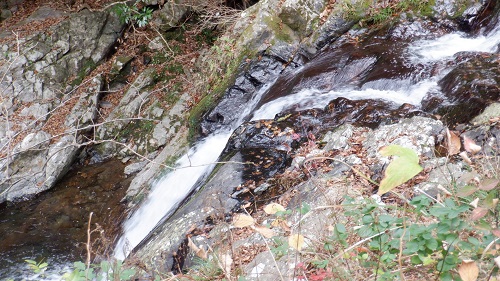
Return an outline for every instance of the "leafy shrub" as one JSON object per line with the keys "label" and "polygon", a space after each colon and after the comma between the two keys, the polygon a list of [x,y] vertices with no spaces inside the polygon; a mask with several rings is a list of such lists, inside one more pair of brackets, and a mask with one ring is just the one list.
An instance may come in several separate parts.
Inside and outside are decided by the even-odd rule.
{"label": "leafy shrub", "polygon": [[122,23],[131,24],[135,24],[139,27],[143,27],[147,25],[152,18],[153,9],[147,7],[143,7],[139,9],[137,1],[134,5],[130,6],[124,3],[119,3],[121,4],[116,5],[114,10],[117,15]]}

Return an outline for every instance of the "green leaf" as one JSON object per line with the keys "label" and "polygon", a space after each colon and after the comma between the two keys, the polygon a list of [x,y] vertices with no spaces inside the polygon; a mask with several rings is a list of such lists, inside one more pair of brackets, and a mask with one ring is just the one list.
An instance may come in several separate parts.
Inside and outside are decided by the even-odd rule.
{"label": "green leaf", "polygon": [[364,225],[357,231],[359,236],[363,238],[368,237],[372,235],[376,234],[376,233],[370,226]]}
{"label": "green leaf", "polygon": [[497,197],[497,192],[493,191],[490,191],[485,198],[483,202],[484,206],[483,207],[492,209],[496,207]]}
{"label": "green leaf", "polygon": [[435,263],[435,262],[434,258],[433,260],[431,256],[427,256],[422,258],[421,256],[420,258],[422,261],[424,266],[425,266]]}
{"label": "green leaf", "polygon": [[330,243],[326,242],[324,245],[324,249],[327,251],[333,251],[335,250],[334,246]]}
{"label": "green leaf", "polygon": [[136,273],[134,269],[127,269],[122,272],[121,272],[120,276],[120,280],[130,280],[135,274]]}
{"label": "green leaf", "polygon": [[370,215],[366,215],[362,217],[362,223],[366,225],[374,222],[374,218]]}
{"label": "green leaf", "polygon": [[388,166],[385,171],[385,175],[380,184],[378,194],[381,195],[406,182],[422,171],[423,168],[418,164],[419,160],[418,155],[411,149],[396,145],[390,145],[381,149],[380,152],[383,156],[397,156]]}
{"label": "green leaf", "polygon": [[321,260],[317,261],[313,261],[312,263],[315,267],[324,269],[328,267],[329,261],[327,260]]}
{"label": "green leaf", "polygon": [[420,258],[418,257],[420,256],[415,255],[411,257],[411,263],[415,265],[422,264],[422,262]]}
{"label": "green leaf", "polygon": [[410,254],[414,253],[418,251],[420,246],[418,242],[416,241],[410,241],[406,243],[406,248],[403,253]]}
{"label": "green leaf", "polygon": [[438,241],[435,239],[431,238],[431,239],[426,240],[425,245],[427,248],[434,251],[435,250],[438,248]]}
{"label": "green leaf", "polygon": [[337,223],[335,226],[335,231],[340,234],[343,234],[347,232],[345,225],[341,223]]}
{"label": "green leaf", "polygon": [[82,262],[75,262],[74,265],[75,268],[79,270],[84,271],[86,270],[86,265]]}
{"label": "green leaf", "polygon": [[107,273],[108,272],[110,268],[110,264],[109,262],[104,260],[105,261],[101,261],[100,268],[101,268],[101,272]]}

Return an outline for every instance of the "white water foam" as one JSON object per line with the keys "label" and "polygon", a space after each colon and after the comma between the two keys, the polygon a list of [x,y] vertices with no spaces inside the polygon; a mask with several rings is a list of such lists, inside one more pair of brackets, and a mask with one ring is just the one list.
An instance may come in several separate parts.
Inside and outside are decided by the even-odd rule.
{"label": "white water foam", "polygon": [[156,184],[141,208],[140,208],[124,223],[124,234],[117,243],[115,250],[115,258],[122,261],[130,252],[134,247],[138,245],[166,214],[167,214],[182,200],[188,195],[198,180],[208,171],[212,169],[220,154],[224,148],[230,136],[231,132],[226,131],[221,133],[209,136],[195,146],[186,154],[179,159],[175,165],[179,168],[170,172]]}
{"label": "white water foam", "polygon": [[295,94],[279,98],[269,103],[264,105],[254,113],[252,120],[267,119],[272,119],[275,115],[288,109],[301,110],[316,108],[323,108],[327,106],[330,101],[336,98],[343,97],[353,100],[368,99],[380,99],[400,105],[406,103],[418,106],[428,91],[437,87],[437,79],[429,79],[403,89],[395,90],[382,90],[370,88],[362,89],[348,89],[325,92],[315,89],[304,89]]}
{"label": "white water foam", "polygon": [[486,52],[497,52],[500,42],[500,27],[498,27],[487,34],[482,34],[476,37],[472,37],[468,36],[464,33],[454,33],[448,34],[436,39],[428,40],[420,40],[415,42],[408,50],[410,55],[410,59],[414,62],[428,63],[451,58],[456,54],[463,51]]}
{"label": "white water foam", "polygon": [[64,275],[71,272],[73,269],[73,265],[69,263],[61,263],[48,260],[48,267],[43,272],[36,273],[29,267],[27,263],[21,264],[12,272],[10,273],[13,276],[8,278],[5,280],[10,280],[37,281],[59,281],[64,280]]}

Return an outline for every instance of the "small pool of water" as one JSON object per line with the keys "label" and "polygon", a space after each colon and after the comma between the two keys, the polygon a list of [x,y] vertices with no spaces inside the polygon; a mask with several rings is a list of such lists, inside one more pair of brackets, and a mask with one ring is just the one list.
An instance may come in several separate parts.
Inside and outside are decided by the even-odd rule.
{"label": "small pool of water", "polygon": [[[64,273],[74,261],[85,261],[87,254],[86,250],[87,232],[89,215],[92,211],[91,230],[95,230],[91,236],[92,246],[92,257],[99,255],[106,255],[111,248],[125,214],[125,206],[119,202],[125,195],[130,179],[125,178],[123,172],[124,166],[119,160],[112,160],[105,163],[83,167],[75,167],[52,189],[37,196],[30,201],[0,204],[0,280],[56,280],[54,276]],[[49,266],[45,276],[39,276],[29,269],[25,259],[48,262]]]}

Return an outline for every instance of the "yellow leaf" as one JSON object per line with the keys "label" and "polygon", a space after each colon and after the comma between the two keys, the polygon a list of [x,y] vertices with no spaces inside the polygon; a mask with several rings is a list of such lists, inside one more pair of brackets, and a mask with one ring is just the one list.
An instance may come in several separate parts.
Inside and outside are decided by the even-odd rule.
{"label": "yellow leaf", "polygon": [[390,145],[380,149],[380,154],[384,156],[396,156],[387,167],[385,171],[384,176],[379,186],[378,195],[381,195],[406,182],[422,171],[422,167],[418,164],[419,160],[418,155],[411,149],[396,145]]}
{"label": "yellow leaf", "polygon": [[291,234],[293,235],[289,236],[288,241],[290,246],[298,251],[302,251],[301,250],[304,246],[304,238],[302,235],[298,234]]}
{"label": "yellow leaf", "polygon": [[233,218],[233,226],[240,228],[241,228],[253,225],[254,224],[254,220],[251,216],[244,214],[235,214]]}
{"label": "yellow leaf", "polygon": [[259,226],[255,226],[254,229],[255,231],[259,233],[266,238],[270,238],[274,236],[276,236],[275,235],[274,231],[268,228]]}
{"label": "yellow leaf", "polygon": [[270,203],[264,207],[264,211],[268,214],[274,214],[280,211],[285,211],[285,208],[281,205],[277,203]]}
{"label": "yellow leaf", "polygon": [[476,281],[478,277],[479,273],[479,269],[475,261],[469,260],[465,260],[459,265],[458,272],[460,276],[463,281]]}

